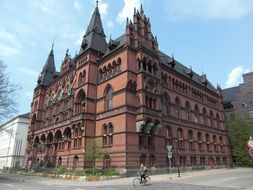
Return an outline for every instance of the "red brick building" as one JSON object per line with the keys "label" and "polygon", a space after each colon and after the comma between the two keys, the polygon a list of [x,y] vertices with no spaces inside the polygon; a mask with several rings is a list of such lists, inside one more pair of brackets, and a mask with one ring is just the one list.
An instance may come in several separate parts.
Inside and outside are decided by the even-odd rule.
{"label": "red brick building", "polygon": [[42,160],[49,162],[54,166],[64,165],[68,167],[78,168],[89,167],[91,163],[84,159],[84,154],[91,139],[97,139],[100,147],[108,153],[103,158],[96,160],[96,166],[106,168],[113,168],[125,172],[138,167],[141,162],[154,169],[168,168],[167,145],[171,143],[173,153],[172,166],[190,167],[224,165],[230,162],[230,153],[228,143],[227,131],[224,120],[221,89],[215,88],[210,84],[205,75],[200,76],[174,59],[159,50],[157,38],[152,35],[150,20],[144,15],[143,8],[134,12],[132,21],[127,19],[124,34],[117,39],[106,42],[98,7],[94,11],[81,45],[79,52],[73,59],[66,53],[60,72],[56,72],[55,68],[53,48],[51,51],[39,78],[37,87],[35,89],[31,109],[31,123],[29,129],[27,148],[33,158],[33,163]]}

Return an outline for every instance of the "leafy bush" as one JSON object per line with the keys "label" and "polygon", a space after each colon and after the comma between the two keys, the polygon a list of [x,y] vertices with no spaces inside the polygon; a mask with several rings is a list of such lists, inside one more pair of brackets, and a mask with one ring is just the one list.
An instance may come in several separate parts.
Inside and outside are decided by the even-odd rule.
{"label": "leafy bush", "polygon": [[79,170],[75,171],[75,175],[80,176],[93,176],[91,175],[98,176],[107,176],[120,175],[114,170],[109,170],[101,169],[85,168],[87,169]]}
{"label": "leafy bush", "polygon": [[56,173],[61,174],[65,174],[67,170],[65,166],[61,166],[57,169]]}

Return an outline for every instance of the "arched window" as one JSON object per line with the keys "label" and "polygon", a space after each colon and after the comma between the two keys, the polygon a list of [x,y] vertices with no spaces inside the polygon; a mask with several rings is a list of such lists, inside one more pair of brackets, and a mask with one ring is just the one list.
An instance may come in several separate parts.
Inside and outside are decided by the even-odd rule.
{"label": "arched window", "polygon": [[103,159],[103,169],[109,169],[110,167],[111,162],[110,157],[109,155],[105,155]]}
{"label": "arched window", "polygon": [[85,102],[86,104],[86,96],[84,91],[82,90],[80,90],[77,95],[76,100],[76,114],[77,114],[81,113],[85,111],[86,106]]}
{"label": "arched window", "polygon": [[199,109],[197,105],[196,104],[194,111],[194,119],[195,123],[199,123]]}
{"label": "arched window", "polygon": [[207,112],[205,108],[204,107],[202,112],[203,116],[203,125],[207,126]]}
{"label": "arched window", "polygon": [[149,158],[149,165],[150,169],[151,167],[155,167],[155,156],[154,155],[150,155]]}
{"label": "arched window", "polygon": [[106,88],[105,95],[105,110],[111,110],[113,107],[113,90],[111,86],[109,86]]}
{"label": "arched window", "polygon": [[214,151],[218,151],[217,143],[217,139],[216,135],[213,135],[213,141],[214,147]]}
{"label": "arched window", "polygon": [[189,149],[192,150],[194,150],[193,140],[194,141],[193,131],[189,130],[188,133]]}
{"label": "arched window", "polygon": [[151,74],[152,72],[152,63],[153,62],[149,61],[148,66],[148,70]]}
{"label": "arched window", "polygon": [[140,157],[140,166],[141,164],[146,165],[146,162],[147,156],[144,154],[143,153]]}
{"label": "arched window", "polygon": [[163,114],[167,116],[171,114],[168,113],[170,113],[169,108],[169,98],[167,94],[165,93],[162,98],[162,110]]}
{"label": "arched window", "polygon": [[178,118],[179,120],[180,116],[180,108],[181,104],[179,98],[177,97],[175,101],[175,114],[176,118]]}
{"label": "arched window", "polygon": [[218,112],[216,115],[217,121],[217,125],[216,123],[217,128],[220,128],[220,118]]}
{"label": "arched window", "polygon": [[78,160],[79,160],[78,156],[74,156],[73,161],[73,169],[76,169],[78,166]]}
{"label": "arched window", "polygon": [[178,140],[177,138],[178,143],[178,147],[179,149],[183,149],[183,138],[184,140],[183,133],[183,129],[182,128],[178,128],[177,132]]}
{"label": "arched window", "polygon": [[59,168],[62,164],[62,158],[60,156],[58,159],[58,163],[57,164]]}
{"label": "arched window", "polygon": [[187,121],[191,121],[190,116],[190,105],[188,101],[187,101],[185,105],[185,116]]}
{"label": "arched window", "polygon": [[202,144],[202,140],[203,141],[201,132],[199,132],[197,133],[198,143],[198,148],[199,150],[203,150]]}
{"label": "arched window", "polygon": [[168,126],[168,127],[165,128],[165,138],[166,136],[165,146],[170,145],[172,145],[173,144],[172,139],[172,128]]}
{"label": "arched window", "polygon": [[98,79],[100,83],[103,79],[102,71],[103,70],[99,69],[99,76]]}
{"label": "arched window", "polygon": [[79,73],[78,80],[78,86],[81,86],[83,82],[83,78],[82,73]]}
{"label": "arched window", "polygon": [[34,114],[31,121],[31,130],[36,130],[36,114]]}
{"label": "arched window", "polygon": [[210,114],[210,123],[211,127],[214,127],[213,118],[213,113],[211,109]]}
{"label": "arched window", "polygon": [[219,138],[220,148],[221,152],[224,152],[224,147],[223,149],[224,144],[223,143],[223,139],[221,135]]}
{"label": "arched window", "polygon": [[113,126],[110,122],[108,125],[104,124],[102,128],[103,142],[103,147],[105,147],[112,146],[113,144]]}
{"label": "arched window", "polygon": [[210,142],[210,138],[208,132],[206,135],[206,140],[207,150],[210,151],[211,151]]}

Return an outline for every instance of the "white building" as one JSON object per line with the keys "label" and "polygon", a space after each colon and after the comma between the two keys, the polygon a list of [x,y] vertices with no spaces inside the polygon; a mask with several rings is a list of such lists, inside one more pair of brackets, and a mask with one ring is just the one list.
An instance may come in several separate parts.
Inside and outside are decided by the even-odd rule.
{"label": "white building", "polygon": [[12,167],[19,166],[22,164],[25,152],[27,134],[29,122],[29,113],[21,115],[20,115],[14,118],[0,126],[0,170],[4,167]]}

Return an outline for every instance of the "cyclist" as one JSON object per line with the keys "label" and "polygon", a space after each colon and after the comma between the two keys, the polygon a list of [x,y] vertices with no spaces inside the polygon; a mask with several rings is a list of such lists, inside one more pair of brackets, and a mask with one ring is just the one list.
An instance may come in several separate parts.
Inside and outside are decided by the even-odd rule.
{"label": "cyclist", "polygon": [[147,171],[147,167],[142,164],[141,164],[139,172],[138,172],[141,178],[141,182],[140,182],[141,184],[144,179],[146,182],[146,177],[145,177],[147,173],[148,169]]}

